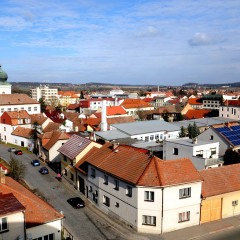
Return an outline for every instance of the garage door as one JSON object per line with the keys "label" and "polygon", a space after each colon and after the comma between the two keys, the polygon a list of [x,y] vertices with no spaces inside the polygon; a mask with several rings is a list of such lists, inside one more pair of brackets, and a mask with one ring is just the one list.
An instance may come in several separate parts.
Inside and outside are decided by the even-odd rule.
{"label": "garage door", "polygon": [[209,222],[212,221],[221,219],[222,201],[221,197],[220,199],[210,200],[204,200],[202,201],[201,212],[201,223]]}

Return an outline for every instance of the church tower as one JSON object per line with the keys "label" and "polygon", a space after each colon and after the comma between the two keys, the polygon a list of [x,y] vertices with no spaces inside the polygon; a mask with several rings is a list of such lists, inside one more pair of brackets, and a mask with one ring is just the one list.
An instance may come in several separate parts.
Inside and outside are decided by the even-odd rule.
{"label": "church tower", "polygon": [[1,64],[0,67],[0,94],[11,94],[11,84],[10,84],[7,82],[8,76],[6,72],[4,72],[1,68]]}

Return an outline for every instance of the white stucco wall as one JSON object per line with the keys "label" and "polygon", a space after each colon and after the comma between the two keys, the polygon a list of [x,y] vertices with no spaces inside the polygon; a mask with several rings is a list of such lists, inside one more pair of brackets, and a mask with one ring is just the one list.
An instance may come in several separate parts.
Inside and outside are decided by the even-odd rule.
{"label": "white stucco wall", "polygon": [[32,239],[36,239],[40,237],[44,237],[45,236],[53,233],[54,235],[54,239],[61,239],[61,219],[54,221],[34,227],[26,229],[26,233],[31,235],[32,237]]}
{"label": "white stucco wall", "polygon": [[7,219],[8,227],[9,231],[1,233],[0,234],[0,239],[17,239],[19,235],[24,237],[24,226],[25,228],[24,219],[24,213],[22,212],[17,212],[19,213],[10,214],[6,216],[0,216],[0,218],[2,218],[6,217]]}

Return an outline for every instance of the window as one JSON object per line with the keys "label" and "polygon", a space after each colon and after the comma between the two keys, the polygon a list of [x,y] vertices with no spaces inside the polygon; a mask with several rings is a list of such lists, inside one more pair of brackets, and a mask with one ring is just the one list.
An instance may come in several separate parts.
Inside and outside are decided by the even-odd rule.
{"label": "window", "polygon": [[4,111],[4,108],[1,108],[1,113],[5,112]]}
{"label": "window", "polygon": [[149,136],[145,137],[145,141],[149,141],[149,137],[147,137]]}
{"label": "window", "polygon": [[210,138],[210,140],[213,140],[213,135],[211,135]]}
{"label": "window", "polygon": [[108,185],[108,176],[106,175],[104,175],[104,184],[107,185]]}
{"label": "window", "polygon": [[14,108],[14,111],[18,111],[18,108]]}
{"label": "window", "polygon": [[119,208],[119,203],[117,201],[115,204],[115,207]]}
{"label": "window", "polygon": [[74,175],[71,173],[70,179],[73,181],[74,181]]}
{"label": "window", "polygon": [[31,112],[31,107],[28,107],[28,111]]}
{"label": "window", "polygon": [[127,185],[126,191],[126,195],[130,197],[132,197],[132,187],[128,186]]}
{"label": "window", "polygon": [[7,108],[7,111],[11,111],[11,108]]}
{"label": "window", "polygon": [[119,190],[119,181],[115,179],[114,180],[114,188],[115,190]]}
{"label": "window", "polygon": [[110,205],[110,198],[104,195],[103,198],[103,204],[104,204],[109,207]]}
{"label": "window", "polygon": [[179,199],[191,197],[191,188],[190,187],[188,188],[184,188],[179,190]]}
{"label": "window", "polygon": [[216,148],[211,148],[211,155],[216,154]]}
{"label": "window", "polygon": [[34,111],[37,111],[37,107],[34,107]]}
{"label": "window", "polygon": [[232,201],[232,206],[237,206],[238,204],[238,200],[234,200],[236,201]]}
{"label": "window", "polygon": [[190,219],[190,211],[186,211],[188,212],[179,213],[179,218],[178,222],[180,223],[181,222],[189,221]]}
{"label": "window", "polygon": [[154,192],[152,191],[145,191],[144,195],[144,199],[145,201],[149,201],[153,202],[154,200]]}
{"label": "window", "polygon": [[67,176],[67,169],[64,169],[64,175]]}
{"label": "window", "polygon": [[63,159],[66,163],[67,162],[67,158],[64,154]]}
{"label": "window", "polygon": [[154,135],[150,135],[150,140],[154,140]]}
{"label": "window", "polygon": [[93,168],[91,168],[91,177],[95,178],[96,176],[95,169]]}
{"label": "window", "polygon": [[1,218],[0,221],[0,232],[7,231],[8,229],[8,227],[7,218]]}
{"label": "window", "polygon": [[143,225],[147,225],[156,226],[156,217],[155,216],[151,216],[143,215],[142,218],[142,223]]}
{"label": "window", "polygon": [[4,131],[6,131],[6,127],[4,127]]}
{"label": "window", "polygon": [[38,238],[32,240],[54,240],[54,234],[52,233],[53,234],[46,235],[42,237],[38,237]]}
{"label": "window", "polygon": [[173,154],[176,155],[178,155],[178,148],[174,148],[173,150]]}

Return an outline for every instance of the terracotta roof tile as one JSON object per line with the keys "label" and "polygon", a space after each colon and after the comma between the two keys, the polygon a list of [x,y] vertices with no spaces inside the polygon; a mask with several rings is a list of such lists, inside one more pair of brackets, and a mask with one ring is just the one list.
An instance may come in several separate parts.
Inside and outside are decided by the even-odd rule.
{"label": "terracotta roof tile", "polygon": [[45,132],[50,132],[56,130],[58,130],[60,128],[61,124],[59,123],[51,122],[42,130]]}
{"label": "terracotta roof tile", "polygon": [[201,98],[189,98],[188,103],[192,105],[202,105]]}
{"label": "terracotta roof tile", "polygon": [[192,182],[201,181],[202,179],[190,160],[188,159],[171,160],[167,161],[162,160],[156,157],[151,157],[147,154],[141,151],[136,148],[127,146],[118,146],[115,151],[110,143],[106,143],[103,147],[93,153],[87,158],[83,159],[92,165],[100,169],[105,172],[117,177],[118,178],[135,185],[148,186],[164,186],[187,183]]}
{"label": "terracotta roof tile", "polygon": [[38,114],[32,114],[30,115],[31,121],[31,123],[38,122],[39,125],[41,125],[49,118],[45,117],[42,113]]}
{"label": "terracotta roof tile", "polygon": [[30,119],[30,116],[26,110],[21,110],[17,111],[11,111],[6,113],[8,114],[10,118],[15,119]]}
{"label": "terracotta roof tile", "polygon": [[0,192],[0,216],[8,215],[8,214],[17,212],[26,210],[25,209],[25,208],[15,197],[12,193],[10,193],[4,194]]}
{"label": "terracotta roof tile", "polygon": [[50,205],[35,195],[10,177],[5,177],[5,184],[1,184],[0,186],[0,190],[3,194],[7,194],[12,193],[17,200],[25,207],[26,211],[25,210],[26,216],[26,227],[28,228],[44,224],[58,219],[62,219],[63,215],[58,212]]}
{"label": "terracotta roof tile", "polygon": [[52,133],[52,134],[48,142],[44,145],[43,144],[43,148],[47,149],[45,150],[50,150],[54,145],[54,143],[55,145],[57,141],[61,140],[65,140],[69,139],[69,137],[66,133],[56,130],[55,129]]}
{"label": "terracotta roof tile", "polygon": [[106,112],[107,116],[118,115],[120,115],[127,114],[127,113],[122,106],[109,106],[106,108]]}
{"label": "terracotta roof tile", "polygon": [[10,134],[17,136],[29,139],[32,137],[33,130],[30,128],[18,127]]}
{"label": "terracotta roof tile", "polygon": [[145,100],[137,99],[125,99],[121,105],[122,106],[126,109],[135,108],[145,108],[152,107],[149,103],[144,101]]}
{"label": "terracotta roof tile", "polygon": [[0,105],[14,105],[31,104],[38,104],[40,103],[28,96],[29,95],[23,94],[0,94]]}
{"label": "terracotta roof tile", "polygon": [[211,110],[199,109],[189,109],[184,116],[185,119],[195,119],[202,118],[206,117],[207,114],[211,112]]}
{"label": "terracotta roof tile", "polygon": [[237,100],[225,100],[224,103],[225,106],[240,106],[240,100],[239,99]]}
{"label": "terracotta roof tile", "polygon": [[202,177],[204,181],[202,187],[202,195],[204,198],[218,195],[231,192],[238,191],[240,190],[240,164],[235,164],[231,165],[208,169],[200,171],[199,172]]}

